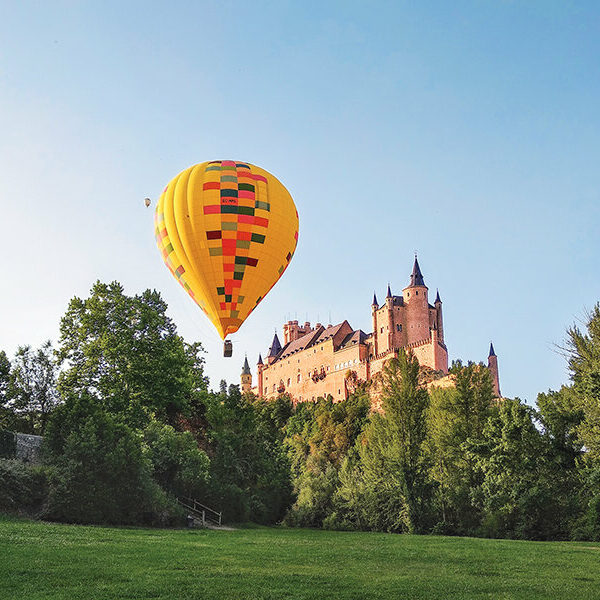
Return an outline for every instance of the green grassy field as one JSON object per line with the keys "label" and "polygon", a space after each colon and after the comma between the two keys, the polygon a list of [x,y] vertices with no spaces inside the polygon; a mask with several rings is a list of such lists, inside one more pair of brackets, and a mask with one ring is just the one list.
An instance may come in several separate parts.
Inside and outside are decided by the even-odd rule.
{"label": "green grassy field", "polygon": [[34,522],[0,517],[0,599],[141,599],[152,598],[175,599],[380,599],[517,598],[527,600],[542,598],[581,600],[600,597],[600,543],[543,543],[443,537],[429,537],[274,528],[245,528],[234,531],[164,530],[87,527]]}

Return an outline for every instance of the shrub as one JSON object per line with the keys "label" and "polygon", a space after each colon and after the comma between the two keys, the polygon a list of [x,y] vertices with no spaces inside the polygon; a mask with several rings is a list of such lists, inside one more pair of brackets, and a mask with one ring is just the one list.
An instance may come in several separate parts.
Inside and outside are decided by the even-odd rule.
{"label": "shrub", "polygon": [[179,496],[187,496],[201,499],[205,496],[208,479],[210,461],[205,452],[199,449],[191,433],[187,432],[178,432],[168,425],[153,420],[144,432],[144,454],[151,464],[153,476],[157,483],[166,491]]}
{"label": "shrub", "polygon": [[60,521],[82,523],[132,524],[136,523],[169,522],[180,514],[151,477],[151,467],[143,455],[141,439],[125,424],[117,422],[115,418],[100,408],[92,397],[68,402],[57,410],[49,426],[48,453],[47,459],[53,467],[49,476],[49,495],[46,516]]}
{"label": "shrub", "polygon": [[27,465],[17,460],[5,459],[0,459],[0,510],[31,513],[40,509],[47,495],[47,484],[44,470],[40,467]]}

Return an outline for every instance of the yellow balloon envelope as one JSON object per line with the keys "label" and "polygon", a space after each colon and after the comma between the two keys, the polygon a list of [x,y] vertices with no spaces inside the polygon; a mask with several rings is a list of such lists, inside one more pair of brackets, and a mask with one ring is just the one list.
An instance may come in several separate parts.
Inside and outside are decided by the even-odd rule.
{"label": "yellow balloon envelope", "polygon": [[262,300],[287,268],[296,248],[298,236],[298,213],[289,193],[279,180],[265,170],[248,163],[224,160],[201,163],[184,170],[167,185],[157,204],[155,215],[155,234],[159,249],[168,268],[194,300],[212,321],[222,338],[237,331],[247,317]]}

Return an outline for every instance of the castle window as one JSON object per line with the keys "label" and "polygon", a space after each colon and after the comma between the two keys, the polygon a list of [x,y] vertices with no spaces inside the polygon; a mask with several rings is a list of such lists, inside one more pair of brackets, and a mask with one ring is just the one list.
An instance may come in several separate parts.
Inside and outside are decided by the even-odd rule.
{"label": "castle window", "polygon": [[288,386],[290,386],[291,382],[291,380],[292,379],[288,378],[287,383]]}
{"label": "castle window", "polygon": [[400,332],[402,331],[402,326],[403,325],[399,324],[397,326],[397,331]]}
{"label": "castle window", "polygon": [[417,296],[419,292],[417,291],[415,293]]}
{"label": "castle window", "polygon": [[381,327],[380,332],[381,333],[383,333],[384,329],[385,328]]}
{"label": "castle window", "polygon": [[300,383],[301,381],[301,374],[298,374],[297,377],[297,383]]}
{"label": "castle window", "polygon": [[342,394],[341,393],[341,389],[338,389],[338,395]]}

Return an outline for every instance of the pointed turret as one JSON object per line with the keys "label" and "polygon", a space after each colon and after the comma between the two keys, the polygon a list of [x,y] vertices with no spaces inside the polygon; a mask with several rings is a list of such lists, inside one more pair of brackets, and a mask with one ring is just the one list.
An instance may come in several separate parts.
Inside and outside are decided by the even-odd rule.
{"label": "pointed turret", "polygon": [[270,364],[275,361],[282,349],[280,342],[278,338],[277,333],[275,333],[267,358],[268,364]]}
{"label": "pointed turret", "polygon": [[488,358],[488,367],[491,373],[494,395],[497,399],[501,397],[499,382],[499,378],[498,359],[493,346],[493,342],[490,342],[490,346]]}
{"label": "pointed turret", "polygon": [[251,374],[251,372],[247,357],[247,355],[246,354],[243,366],[242,375],[247,375]]}
{"label": "pointed turret", "polygon": [[241,375],[241,389],[242,393],[250,393],[252,388],[252,376],[246,354]]}
{"label": "pointed turret", "polygon": [[373,298],[372,306],[377,307],[379,306],[378,303],[375,292]]}
{"label": "pointed turret", "polygon": [[259,353],[258,361],[257,366],[257,393],[260,398],[263,394],[263,371],[265,368],[261,354]]}
{"label": "pointed turret", "polygon": [[389,283],[388,283],[386,299],[392,298],[391,288]]}
{"label": "pointed turret", "polygon": [[416,253],[412,272],[409,287],[421,286],[425,286],[424,280],[420,268]]}
{"label": "pointed turret", "polygon": [[439,294],[439,290],[436,290],[436,297],[434,302],[435,312],[435,320],[437,327],[436,327],[439,332],[438,339],[443,345],[444,341],[443,321],[442,308],[442,302]]}

